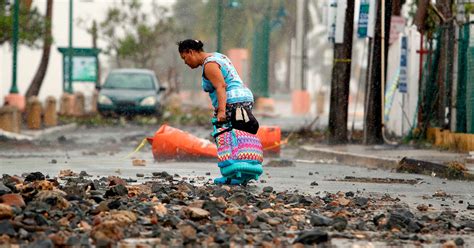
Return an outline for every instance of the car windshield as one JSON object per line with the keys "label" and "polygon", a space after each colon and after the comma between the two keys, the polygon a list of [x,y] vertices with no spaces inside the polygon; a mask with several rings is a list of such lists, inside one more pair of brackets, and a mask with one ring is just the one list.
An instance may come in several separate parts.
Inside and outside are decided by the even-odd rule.
{"label": "car windshield", "polygon": [[103,88],[109,88],[130,89],[149,90],[154,89],[154,84],[152,76],[148,74],[138,73],[112,73],[108,76]]}

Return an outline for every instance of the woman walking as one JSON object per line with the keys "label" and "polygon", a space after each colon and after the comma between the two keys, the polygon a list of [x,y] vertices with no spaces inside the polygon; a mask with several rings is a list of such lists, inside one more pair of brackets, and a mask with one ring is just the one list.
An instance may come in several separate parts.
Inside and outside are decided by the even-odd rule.
{"label": "woman walking", "polygon": [[[250,169],[254,175],[248,175],[256,179],[261,174],[261,163],[263,159],[261,148],[261,143],[255,135],[257,133],[259,125],[252,113],[254,98],[252,92],[245,86],[232,63],[226,56],[220,53],[206,53],[203,48],[204,44],[200,40],[187,39],[177,43],[180,55],[186,65],[193,69],[203,66],[201,86],[203,90],[208,93],[214,108],[214,125],[220,128],[220,125],[230,127],[226,129],[218,129],[226,131],[237,130],[231,135],[226,133],[234,138],[234,143],[238,143],[238,147],[246,153],[254,153],[246,157],[240,156],[234,151],[232,151],[233,159],[222,159],[219,153],[219,145],[223,145],[218,142],[218,156],[220,160],[218,164],[220,168],[226,167],[228,171],[237,171],[230,177],[224,177],[215,179],[215,183],[224,183],[239,184],[248,181],[242,174],[248,174],[246,169]],[[247,144],[240,141],[245,139],[239,139],[240,135],[247,136],[246,141],[250,137],[253,141]],[[220,132],[215,138],[219,140],[218,136],[226,132]],[[222,142],[229,139],[222,138]],[[256,170],[258,166],[260,169]]]}

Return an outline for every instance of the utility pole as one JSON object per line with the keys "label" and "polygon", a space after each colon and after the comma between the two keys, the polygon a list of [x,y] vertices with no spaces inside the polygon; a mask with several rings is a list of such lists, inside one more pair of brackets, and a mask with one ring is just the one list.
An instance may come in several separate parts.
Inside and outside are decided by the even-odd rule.
{"label": "utility pole", "polygon": [[343,42],[339,44],[335,42],[334,49],[334,60],[333,64],[330,99],[329,130],[329,141],[331,144],[346,143],[348,137],[347,132],[348,110],[349,86],[350,84],[352,49],[355,0],[347,0],[345,12],[344,32]]}
{"label": "utility pole", "polygon": [[12,84],[8,95],[5,96],[4,103],[6,105],[15,106],[22,112],[25,108],[25,97],[19,94],[19,91],[17,85],[17,74],[18,70],[17,55],[18,51],[19,29],[19,20],[20,0],[15,0],[14,3],[13,10],[12,45]]}
{"label": "utility pole", "polygon": [[304,90],[305,87],[304,82],[304,74],[303,57],[304,35],[304,18],[305,4],[305,0],[296,0],[297,8],[296,32],[296,38],[295,69],[294,90]]}
{"label": "utility pole", "polygon": [[[366,95],[365,105],[364,128],[364,144],[368,145],[375,144],[384,144],[383,133],[383,121],[382,123],[383,112],[382,108],[383,104],[382,97],[384,97],[384,93],[382,93],[382,77],[385,77],[386,73],[386,64],[385,62],[383,68],[380,62],[382,57],[382,50],[383,50],[383,62],[388,54],[388,49],[383,49],[382,48],[382,42],[384,42],[384,48],[388,48],[388,44],[390,29],[391,12],[392,0],[377,0],[377,6],[370,6],[370,8],[377,7],[374,34],[374,36],[371,40],[371,50],[369,59],[370,65]],[[385,18],[384,24],[382,24],[382,1],[385,1],[384,20]],[[384,25],[384,31],[382,35],[382,25]]]}
{"label": "utility pole", "polygon": [[71,94],[73,93],[72,80],[72,72],[73,66],[72,62],[73,50],[73,0],[69,0],[69,37],[68,56],[68,81],[67,92]]}
{"label": "utility pole", "polygon": [[19,30],[19,7],[20,3],[19,0],[15,0],[14,2],[13,21],[13,27],[12,48],[13,52],[12,71],[12,85],[10,91],[11,94],[17,94],[19,93],[17,85],[17,53]]}
{"label": "utility pole", "polygon": [[270,36],[271,28],[270,22],[272,6],[272,0],[268,1],[268,2],[264,16],[260,23],[257,25],[257,29],[255,32],[253,40],[252,59],[251,82],[251,86],[252,90],[257,97],[269,98],[268,81],[269,59]]}
{"label": "utility pole", "polygon": [[222,52],[222,20],[223,4],[223,0],[216,0],[218,1],[217,12],[217,47],[216,51],[218,52]]}

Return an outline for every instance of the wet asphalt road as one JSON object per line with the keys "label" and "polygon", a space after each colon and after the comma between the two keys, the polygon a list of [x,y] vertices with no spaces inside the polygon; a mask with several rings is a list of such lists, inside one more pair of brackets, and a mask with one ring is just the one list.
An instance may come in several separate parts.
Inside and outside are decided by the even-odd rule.
{"label": "wet asphalt road", "polygon": [[[98,177],[114,175],[135,180],[139,183],[151,176],[152,172],[166,171],[171,174],[177,174],[199,183],[204,183],[219,176],[219,171],[213,159],[202,161],[169,161],[155,162],[148,144],[139,152],[127,157],[141,141],[145,137],[153,135],[157,127],[151,126],[142,126],[127,125],[118,127],[98,127],[92,128],[80,127],[70,132],[53,134],[31,144],[27,143],[14,144],[2,143],[0,148],[1,174],[19,175],[29,172],[39,171],[51,177],[57,176],[60,170],[70,169],[76,172],[85,171],[89,174]],[[418,204],[431,204],[433,210],[438,211],[449,209],[458,211],[463,214],[474,217],[474,210],[467,210],[468,203],[474,204],[474,182],[455,181],[420,175],[396,173],[384,170],[376,170],[359,167],[346,166],[329,161],[321,161],[317,163],[297,162],[295,155],[298,148],[283,147],[280,158],[266,157],[264,165],[273,160],[286,159],[295,162],[293,167],[264,167],[265,171],[258,182],[253,182],[249,186],[259,190],[266,186],[271,186],[277,191],[296,191],[309,194],[320,194],[352,191],[360,195],[369,196],[388,194],[393,198],[400,198],[400,204],[405,204],[414,210]],[[417,184],[392,183],[354,182],[340,181],[348,177],[389,178],[416,180]],[[209,134],[207,127],[182,127],[182,129],[202,138],[207,138]],[[132,166],[132,158],[145,159],[146,166]],[[449,197],[432,197],[435,193],[441,191],[446,192]],[[138,178],[137,173],[146,175]]]}
{"label": "wet asphalt road", "polygon": [[[96,178],[113,175],[128,179],[137,180],[136,183],[151,179],[151,173],[165,171],[172,175],[178,174],[181,178],[185,177],[197,184],[203,184],[220,175],[214,159],[203,161],[173,161],[155,162],[148,144],[139,152],[128,156],[145,137],[151,137],[159,126],[142,126],[126,125],[115,127],[96,127],[92,128],[80,127],[75,130],[64,133],[52,134],[32,143],[27,142],[13,143],[0,143],[0,173],[14,175],[38,171],[51,177],[59,175],[60,170],[70,169],[77,173],[84,171]],[[266,186],[272,186],[276,192],[284,191],[323,196],[327,193],[346,192],[354,192],[357,196],[373,197],[379,199],[384,195],[399,199],[398,205],[409,207],[415,213],[419,204],[431,205],[430,212],[434,213],[446,210],[453,210],[466,219],[474,219],[474,210],[467,210],[468,203],[474,204],[474,182],[454,181],[420,175],[395,173],[389,171],[347,166],[314,158],[319,163],[297,162],[297,147],[283,147],[279,157],[266,157],[264,165],[271,161],[288,160],[294,162],[292,167],[272,167],[264,166],[264,172],[259,181],[250,183],[247,187],[259,193]],[[392,183],[354,182],[340,181],[347,177],[388,178],[416,180],[417,184]],[[332,244],[341,247],[354,247],[358,245],[365,247],[384,246],[388,244],[363,240],[333,239]],[[182,129],[202,138],[209,138],[209,127],[182,127]],[[147,162],[145,166],[132,166],[132,158],[143,159]],[[474,242],[474,238],[467,234],[461,235],[469,248]],[[447,197],[433,197],[435,192],[446,192]],[[446,239],[459,237],[445,235]],[[144,177],[137,177],[137,174],[144,174]]]}

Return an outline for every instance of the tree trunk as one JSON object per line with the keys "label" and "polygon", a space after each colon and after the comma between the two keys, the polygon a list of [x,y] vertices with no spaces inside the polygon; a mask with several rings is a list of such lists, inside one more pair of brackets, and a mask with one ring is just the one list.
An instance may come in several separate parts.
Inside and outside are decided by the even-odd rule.
{"label": "tree trunk", "polygon": [[347,7],[345,12],[344,35],[343,44],[335,44],[334,49],[334,64],[332,72],[332,76],[330,101],[329,128],[329,141],[331,144],[346,143],[347,141],[348,100],[349,96],[349,89],[351,70],[352,47],[354,14],[354,0],[347,0]]}
{"label": "tree trunk", "polygon": [[[446,125],[445,121],[446,113],[445,108],[447,107],[446,100],[446,89],[448,78],[446,73],[448,68],[448,57],[449,35],[451,35],[449,27],[449,23],[442,23],[440,27],[441,27],[442,31],[440,39],[440,57],[438,66],[437,71],[437,81],[438,93],[436,99],[434,111],[435,111],[435,122],[438,127],[444,128]],[[451,17],[451,0],[436,0],[436,6],[445,18],[448,19]]]}
{"label": "tree trunk", "polygon": [[50,50],[52,42],[52,36],[51,32],[52,28],[52,20],[53,0],[47,0],[45,22],[46,27],[45,28],[44,38],[43,51],[41,59],[40,64],[30,85],[26,93],[26,97],[28,98],[32,96],[37,96],[39,93],[48,67],[50,55]]}
{"label": "tree trunk", "polygon": [[426,24],[426,20],[428,15],[428,11],[430,0],[419,0],[417,6],[417,8],[414,19],[414,24],[416,25],[419,32],[422,33],[425,31]]}
{"label": "tree trunk", "polygon": [[[92,40],[92,46],[95,50],[97,47],[98,33],[98,29],[97,24],[95,20],[93,20],[92,27],[91,26]],[[101,78],[101,66],[99,58],[99,56],[97,56],[97,82],[100,86]]]}
{"label": "tree trunk", "polygon": [[[381,32],[381,1],[377,0],[377,10],[375,27],[371,50],[370,65],[371,65],[370,74],[366,95],[366,99],[364,127],[364,144],[368,145],[375,144],[382,144],[384,141],[382,131],[382,102],[381,81],[382,77],[381,72],[381,41],[382,37]],[[385,30],[384,35],[385,57],[387,59],[388,51],[388,43],[390,31],[391,8],[392,4],[392,0],[386,0],[385,13]],[[387,60],[385,58],[385,72],[386,72]]]}

